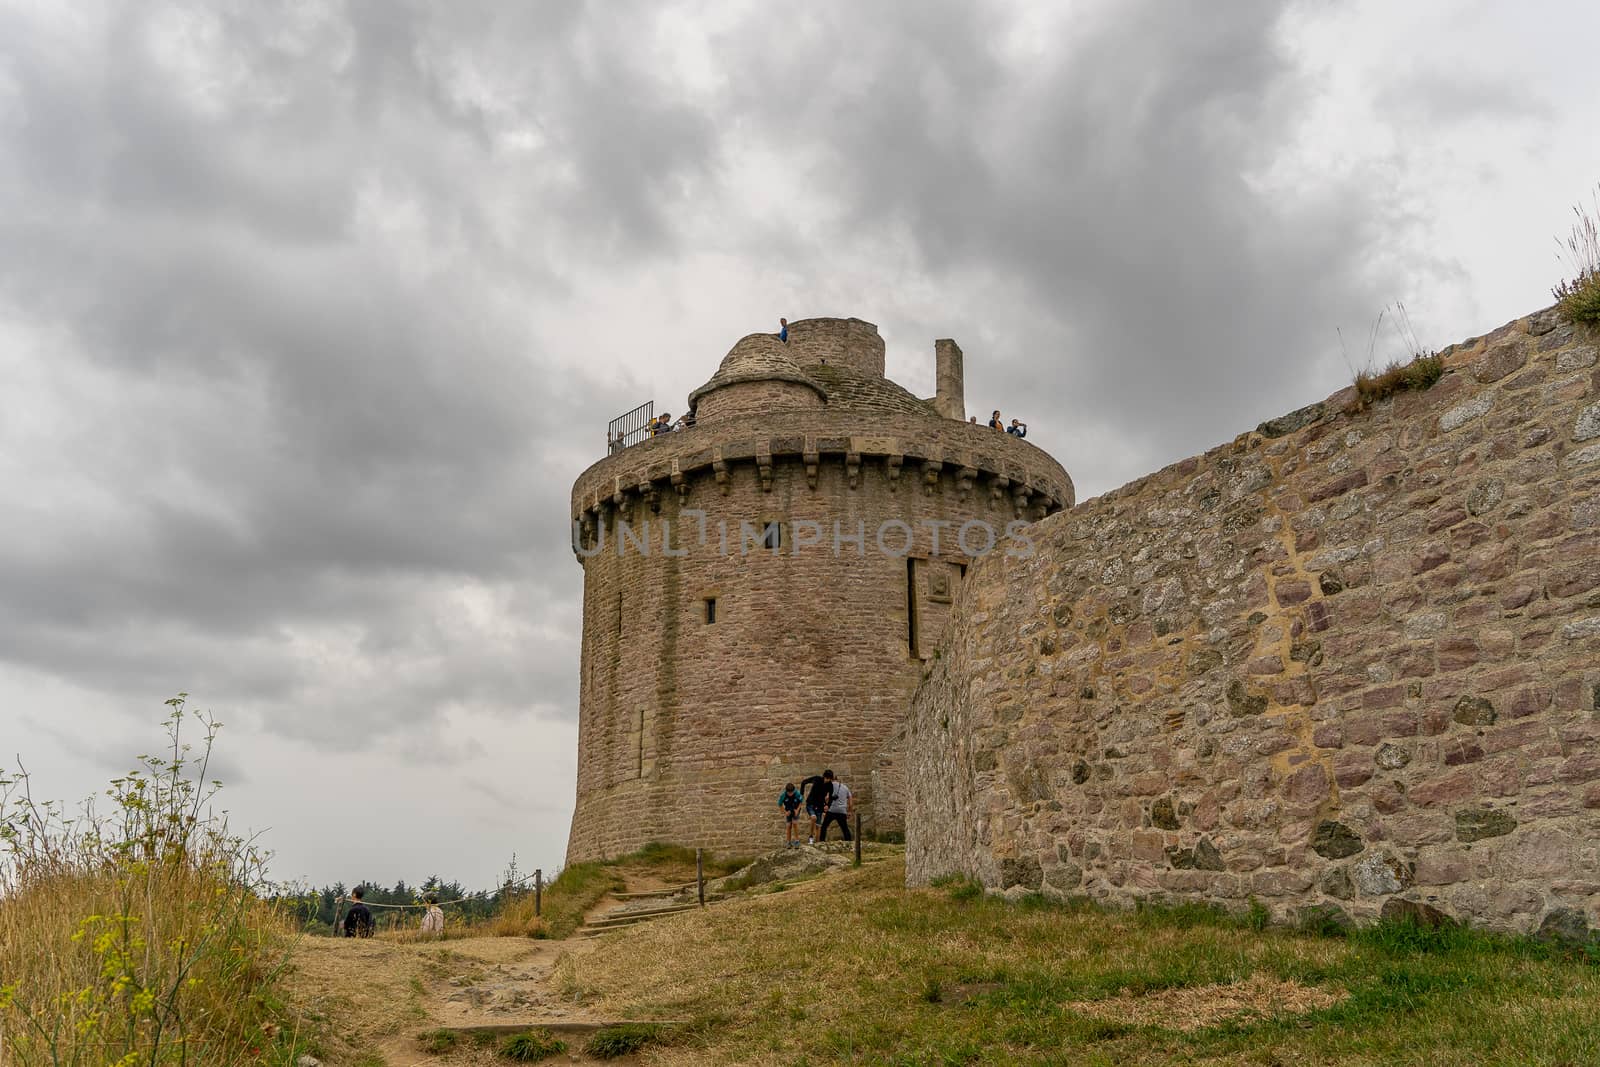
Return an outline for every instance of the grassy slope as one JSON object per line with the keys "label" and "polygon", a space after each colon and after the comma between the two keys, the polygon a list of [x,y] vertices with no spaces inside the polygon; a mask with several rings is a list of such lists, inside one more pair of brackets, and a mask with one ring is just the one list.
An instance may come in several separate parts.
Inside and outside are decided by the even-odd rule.
{"label": "grassy slope", "polygon": [[[540,918],[534,918],[532,895],[525,895],[486,925],[485,931],[503,936],[535,936],[561,939],[569,936],[582,924],[584,916],[609,892],[619,891],[632,880],[643,880],[655,885],[681,884],[695,880],[695,850],[688,848],[653,843],[634,853],[610,861],[572,864],[562,870],[544,891]],[[719,859],[708,855],[704,861],[707,879],[730,873],[746,862],[736,858]]]}
{"label": "grassy slope", "polygon": [[[606,1014],[697,1018],[702,1022],[695,1045],[655,1051],[646,1062],[1215,1064],[1578,1064],[1600,1062],[1600,968],[1535,946],[1467,934],[1406,936],[1389,930],[1342,940],[1251,929],[1198,911],[1120,915],[1037,902],[1017,905],[938,890],[907,892],[898,858],[765,897],[635,929],[562,966],[559,981]],[[1243,1018],[1187,1033],[1165,1028],[1179,1020],[1156,1016],[1161,1024],[1106,1021],[1097,1005],[1119,995],[1238,982],[1255,974],[1328,990],[1341,997],[1336,1005],[1286,1018]]]}

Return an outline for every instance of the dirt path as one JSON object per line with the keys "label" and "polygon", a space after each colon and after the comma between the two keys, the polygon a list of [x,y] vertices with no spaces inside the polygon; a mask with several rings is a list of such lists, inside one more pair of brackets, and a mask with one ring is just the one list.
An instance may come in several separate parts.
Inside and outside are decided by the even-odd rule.
{"label": "dirt path", "polygon": [[[591,951],[594,941],[578,937],[562,941],[485,937],[419,942],[306,937],[296,946],[291,984],[302,1001],[319,1015],[349,1023],[348,1032],[329,1035],[323,1061],[331,1067],[378,1067],[377,1053],[384,1067],[419,1067],[437,1064],[501,1064],[489,1049],[462,1047],[438,1056],[423,1050],[417,1035],[440,1028],[604,1022],[562,992],[559,971],[564,959]],[[668,887],[668,883],[648,872],[624,872],[624,892],[644,892]],[[569,1052],[546,1063],[601,1063],[581,1054],[582,1038],[568,1038]],[[628,903],[607,894],[584,917],[601,916]],[[634,1060],[626,1058],[604,1062],[626,1064]]]}

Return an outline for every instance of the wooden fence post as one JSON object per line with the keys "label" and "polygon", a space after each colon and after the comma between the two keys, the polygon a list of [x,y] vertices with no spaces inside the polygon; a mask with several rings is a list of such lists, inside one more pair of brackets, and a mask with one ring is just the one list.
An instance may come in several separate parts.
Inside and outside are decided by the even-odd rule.
{"label": "wooden fence post", "polygon": [[859,867],[862,862],[861,815],[858,809],[855,815],[854,860],[854,866]]}
{"label": "wooden fence post", "polygon": [[696,855],[697,887],[698,900],[701,907],[705,907],[705,889],[703,865],[703,850],[696,848]]}
{"label": "wooden fence post", "polygon": [[534,877],[535,901],[535,916],[540,918],[542,911],[542,869],[536,869]]}

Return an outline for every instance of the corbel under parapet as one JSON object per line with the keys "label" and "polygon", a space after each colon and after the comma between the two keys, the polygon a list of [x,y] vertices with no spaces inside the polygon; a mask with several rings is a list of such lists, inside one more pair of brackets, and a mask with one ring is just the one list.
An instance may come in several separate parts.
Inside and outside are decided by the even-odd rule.
{"label": "corbel under parapet", "polygon": [[719,488],[722,495],[727,496],[730,490],[729,469],[720,449],[716,449],[713,454],[712,467]]}
{"label": "corbel under parapet", "polygon": [[1024,483],[1017,483],[1012,493],[1015,517],[1019,519],[1025,518],[1029,499],[1032,492]]}
{"label": "corbel under parapet", "polygon": [[965,465],[958,471],[958,489],[963,499],[970,493],[975,480],[979,475],[979,470],[971,466]]}
{"label": "corbel under parapet", "polygon": [[763,493],[770,493],[773,479],[773,460],[769,442],[759,445],[756,455],[757,470]]}
{"label": "corbel under parapet", "polygon": [[660,502],[658,488],[652,480],[647,477],[639,482],[637,490],[642,499],[646,502],[652,513],[660,513]]}
{"label": "corbel under parapet", "polygon": [[682,471],[678,459],[673,459],[671,465],[670,482],[678,495],[680,507],[686,505],[690,489],[690,483]]}

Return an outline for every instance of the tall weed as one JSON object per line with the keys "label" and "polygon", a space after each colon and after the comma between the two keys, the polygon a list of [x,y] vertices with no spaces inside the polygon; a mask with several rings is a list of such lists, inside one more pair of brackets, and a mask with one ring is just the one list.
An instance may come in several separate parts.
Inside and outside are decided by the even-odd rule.
{"label": "tall weed", "polygon": [[[0,779],[0,1062],[19,1066],[292,1063],[305,1044],[279,994],[279,980],[290,943],[285,922],[260,896],[266,887],[265,856],[253,841],[230,833],[226,818],[209,810],[220,783],[205,778],[219,725],[210,715],[187,711],[185,693],[168,701],[166,754],[140,757],[142,768],[110,782],[108,806],[89,801],[74,815],[56,803],[35,801],[25,769]],[[197,749],[183,739],[186,724],[204,735]]]}
{"label": "tall weed", "polygon": [[1567,238],[1557,240],[1559,257],[1572,273],[1571,280],[1563,279],[1552,290],[1561,312],[1574,322],[1600,323],[1600,220],[1600,185],[1591,200],[1591,210],[1586,210],[1580,203],[1573,208],[1576,219]]}

